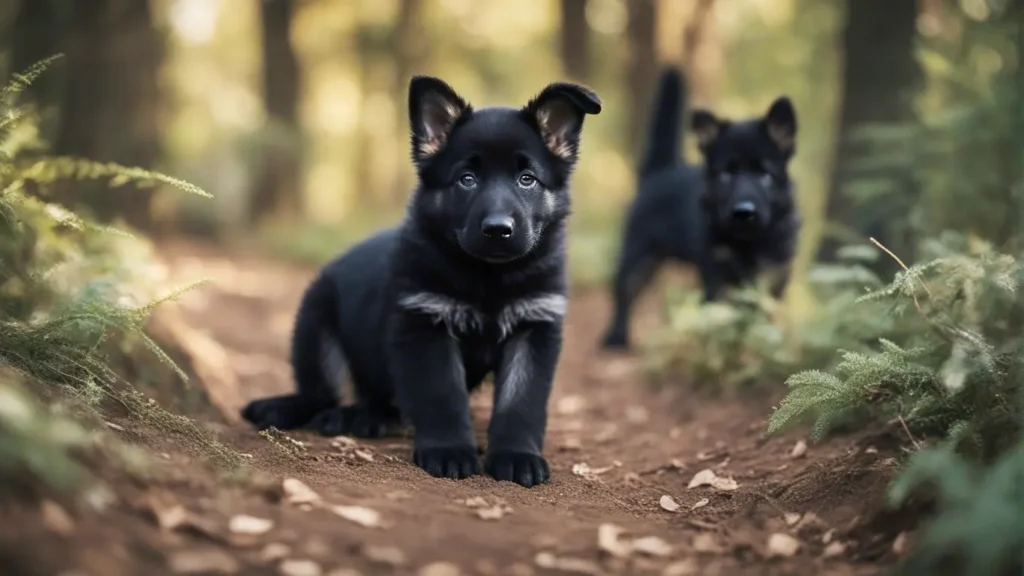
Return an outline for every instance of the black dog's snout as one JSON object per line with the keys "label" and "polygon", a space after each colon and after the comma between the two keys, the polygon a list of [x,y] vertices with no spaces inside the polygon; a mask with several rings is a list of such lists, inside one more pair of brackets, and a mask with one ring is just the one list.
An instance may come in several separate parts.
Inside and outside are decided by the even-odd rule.
{"label": "black dog's snout", "polygon": [[483,235],[489,238],[508,239],[513,235],[514,229],[514,221],[510,216],[498,215],[492,215],[484,218],[481,224],[481,228]]}
{"label": "black dog's snout", "polygon": [[732,215],[737,220],[745,221],[753,219],[757,212],[756,207],[753,202],[747,201],[739,202],[734,205]]}

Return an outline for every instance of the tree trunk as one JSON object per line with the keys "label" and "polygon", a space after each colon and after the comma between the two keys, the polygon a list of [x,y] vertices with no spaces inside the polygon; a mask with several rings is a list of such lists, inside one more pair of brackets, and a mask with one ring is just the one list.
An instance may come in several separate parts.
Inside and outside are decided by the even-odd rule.
{"label": "tree trunk", "polygon": [[298,126],[299,70],[298,61],[291,42],[290,31],[294,8],[293,0],[266,0],[260,1],[263,63],[263,91],[266,119],[261,172],[250,200],[250,223],[258,223],[273,215],[292,220],[299,215],[301,207],[300,169],[301,165],[301,141]]}
{"label": "tree trunk", "polygon": [[[10,45],[3,48],[9,49],[10,58],[6,74],[21,72],[38,62],[62,51],[61,40],[65,32],[66,21],[54,0],[21,0],[16,6],[10,32]],[[32,102],[44,114],[41,135],[47,142],[52,142],[55,136],[57,107],[61,104],[60,84],[61,70],[67,63],[58,63],[28,86],[21,98],[22,102]]]}
{"label": "tree trunk", "polygon": [[655,0],[632,0],[626,4],[628,9],[627,38],[629,52],[627,78],[629,94],[629,112],[625,118],[629,150],[635,161],[639,155],[657,74],[656,47],[656,21],[657,13]]}
{"label": "tree trunk", "polygon": [[[397,20],[393,32],[395,74],[392,92],[394,100],[394,125],[396,129],[395,137],[399,150],[406,152],[409,148],[409,134],[407,100],[408,84],[413,75],[421,72],[425,62],[430,58],[427,52],[429,47],[423,32],[422,20],[424,0],[402,0]],[[408,162],[401,162],[401,168],[396,171],[394,182],[394,196],[391,201],[398,205],[404,204],[413,186],[413,174]]]}
{"label": "tree trunk", "polygon": [[[157,113],[159,104],[158,71],[162,56],[162,40],[152,25],[149,1],[144,0],[75,0],[66,49],[64,109],[55,148],[58,153],[77,156],[96,161],[108,161],[145,168],[153,168],[160,154]],[[141,230],[149,230],[151,222],[149,207],[151,191],[130,185],[112,189],[105,183],[76,183],[69,186],[69,192],[78,193],[73,197],[64,196],[65,202],[86,204],[102,222],[121,217],[129,224]]]}
{"label": "tree trunk", "polygon": [[590,61],[589,52],[589,28],[586,18],[587,0],[559,0],[561,19],[559,41],[560,39],[560,54],[564,73],[568,78],[581,83],[587,83],[589,76]]}
{"label": "tree trunk", "polygon": [[[912,122],[915,118],[911,100],[922,76],[915,54],[917,3],[913,0],[847,0],[846,24],[842,40],[845,59],[839,122],[837,128],[836,162],[826,206],[827,221],[841,225],[865,239],[869,236],[876,237],[907,262],[913,259],[913,241],[906,225],[906,209],[914,204],[918,195],[910,167],[896,167],[867,172],[856,166],[873,153],[871,143],[851,140],[855,128],[870,123],[894,124]],[[886,199],[887,207],[878,202],[856,205],[847,187],[864,177],[883,178],[897,187],[899,206],[892,204],[891,197]],[[823,240],[819,257],[830,260],[843,242],[833,236]],[[898,219],[903,228],[891,227]]]}

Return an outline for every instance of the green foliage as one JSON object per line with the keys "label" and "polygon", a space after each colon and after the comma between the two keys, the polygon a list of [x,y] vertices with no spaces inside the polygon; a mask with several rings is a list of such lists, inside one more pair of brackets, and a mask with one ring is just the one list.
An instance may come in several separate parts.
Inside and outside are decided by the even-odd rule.
{"label": "green foliage", "polygon": [[1024,442],[1018,442],[1015,447],[1000,458],[989,470],[960,457],[952,449],[940,448],[916,453],[911,458],[904,472],[889,489],[889,500],[894,507],[903,504],[922,487],[931,487],[937,496],[938,516],[922,530],[916,551],[905,563],[905,572],[910,575],[967,574],[974,576],[994,576],[1020,572],[1024,567],[1024,493]]}
{"label": "green foliage", "polygon": [[65,180],[100,179],[114,187],[129,182],[146,185],[164,184],[201,196],[209,195],[191,184],[151,171],[73,158],[49,156],[36,131],[36,118],[17,107],[16,96],[54,60],[54,56],[17,75],[0,93],[0,368],[0,405],[0,479],[5,485],[26,475],[58,489],[75,488],[86,473],[69,453],[85,435],[67,416],[52,416],[26,396],[12,374],[17,373],[27,382],[39,382],[72,394],[80,405],[98,407],[102,401],[113,402],[162,431],[187,439],[192,446],[223,462],[235,460],[239,457],[211,439],[191,421],[165,412],[119,380],[108,359],[109,346],[136,340],[185,380],[185,375],[142,329],[152,308],[195,286],[177,289],[160,298],[152,298],[153,279],[138,271],[147,269],[138,258],[145,244],[118,230],[94,224],[65,207],[45,200],[55,183]]}
{"label": "green foliage", "polygon": [[814,434],[817,439],[828,433],[839,418],[858,412],[878,420],[902,419],[911,434],[927,437],[949,437],[957,449],[969,449],[984,457],[994,456],[1006,447],[1006,438],[1013,437],[1019,427],[1015,412],[1021,369],[1019,325],[1011,321],[1023,312],[1016,292],[1023,270],[1013,257],[996,253],[984,243],[976,243],[970,252],[957,252],[952,236],[950,244],[934,243],[928,250],[942,249],[947,254],[899,273],[891,284],[859,297],[852,313],[866,314],[861,305],[883,306],[889,316],[899,319],[903,334],[897,344],[891,335],[880,335],[878,349],[870,351],[843,351],[834,374],[816,370],[801,371],[788,379],[789,392],[770,419],[769,433],[809,417],[814,419]]}
{"label": "green foliage", "polygon": [[876,249],[858,246],[841,249],[839,263],[817,265],[810,270],[807,279],[814,294],[822,304],[814,313],[799,321],[791,321],[783,316],[783,307],[755,286],[734,291],[729,301],[702,305],[698,294],[691,294],[669,305],[670,326],[656,337],[649,348],[648,368],[655,373],[685,374],[696,383],[732,391],[754,384],[780,382],[799,369],[826,369],[834,366],[836,348],[864,351],[881,335],[892,335],[899,328],[892,317],[883,313],[881,306],[869,304],[857,309],[854,304],[867,287],[881,287],[884,283],[864,265],[878,255]]}

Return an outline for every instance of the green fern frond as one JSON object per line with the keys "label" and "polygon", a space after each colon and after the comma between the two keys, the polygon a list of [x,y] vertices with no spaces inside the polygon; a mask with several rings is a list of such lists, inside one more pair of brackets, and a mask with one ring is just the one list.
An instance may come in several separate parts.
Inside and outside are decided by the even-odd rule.
{"label": "green fern frond", "polygon": [[67,179],[81,180],[92,179],[109,179],[110,186],[119,186],[131,182],[141,185],[166,184],[188,193],[212,199],[210,194],[193,184],[156,172],[140,168],[128,167],[115,163],[108,162],[104,163],[62,156],[39,160],[18,171],[17,178],[44,184],[48,184]]}
{"label": "green fern frond", "polygon": [[56,54],[35,63],[25,70],[20,73],[16,72],[12,74],[12,80],[0,90],[0,100],[12,97],[18,95],[29,86],[51,66],[56,61],[63,57],[63,54]]}

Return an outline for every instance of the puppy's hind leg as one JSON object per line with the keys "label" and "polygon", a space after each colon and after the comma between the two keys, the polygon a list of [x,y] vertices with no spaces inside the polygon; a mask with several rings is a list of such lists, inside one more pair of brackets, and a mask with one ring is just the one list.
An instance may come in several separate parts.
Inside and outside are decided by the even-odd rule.
{"label": "puppy's hind leg", "polygon": [[614,309],[613,318],[601,344],[604,349],[629,349],[629,325],[631,309],[637,298],[648,284],[663,261],[661,258],[637,249],[624,251],[615,277],[613,287]]}
{"label": "puppy's hind leg", "polygon": [[336,288],[330,278],[321,273],[307,289],[302,299],[293,332],[291,360],[297,387],[297,393],[255,400],[243,408],[241,415],[260,430],[273,427],[283,430],[300,428],[307,425],[318,413],[337,405],[339,389],[338,372],[332,380],[327,373],[332,362],[336,371],[340,358],[325,353],[333,346],[335,351],[340,354],[332,337],[337,317],[335,304],[337,296]]}

